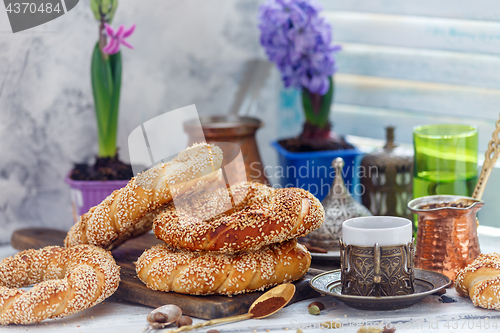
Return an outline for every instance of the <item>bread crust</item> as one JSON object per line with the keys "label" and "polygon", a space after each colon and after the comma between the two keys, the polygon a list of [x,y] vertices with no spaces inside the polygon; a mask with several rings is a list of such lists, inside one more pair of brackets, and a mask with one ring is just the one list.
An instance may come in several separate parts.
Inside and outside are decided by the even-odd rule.
{"label": "bread crust", "polygon": [[[36,250],[26,250],[3,260],[0,264],[0,324],[4,325],[13,324],[29,324],[36,323],[49,318],[60,318],[94,306],[113,294],[118,287],[120,280],[120,269],[110,253],[100,248],[90,245],[80,245],[70,248],[51,246]],[[16,288],[29,286],[35,284],[30,290],[24,291]]]}
{"label": "bread crust", "polygon": [[[319,200],[310,193],[300,188],[273,189],[265,185],[247,182],[238,184],[230,188],[231,197],[233,202],[238,203],[234,208],[207,220],[203,220],[190,212],[180,209],[173,203],[167,204],[155,217],[153,223],[153,230],[156,236],[172,247],[180,249],[188,249],[194,251],[218,251],[222,253],[235,253],[239,251],[257,250],[264,246],[303,236],[318,228],[324,221],[324,210]],[[200,200],[201,203],[194,202],[191,206],[193,212],[209,210],[221,202],[226,190],[211,194],[209,201]]]}
{"label": "bread crust", "polygon": [[463,269],[457,271],[455,283],[455,288],[460,295],[470,298],[475,306],[490,309],[500,310],[500,255],[496,253],[482,254],[469,265]]}
{"label": "bread crust", "polygon": [[[222,152],[220,148],[209,144],[203,143],[193,145],[181,153],[170,162],[160,164],[132,178],[124,188],[115,191],[101,203],[82,215],[79,221],[71,228],[65,240],[65,246],[69,247],[80,244],[92,244],[110,250],[127,240],[151,230],[153,216],[149,214],[159,207],[172,200],[172,194],[179,195],[208,186],[220,179],[221,175]],[[177,193],[170,193],[174,186]]]}
{"label": "bread crust", "polygon": [[228,295],[233,295],[265,289],[281,283],[294,281],[301,278],[308,271],[311,261],[311,257],[307,249],[295,240],[291,240],[283,243],[270,245],[254,252],[243,252],[236,254],[223,254],[216,252],[197,252],[175,249],[165,244],[160,244],[146,251],[141,255],[136,263],[136,270],[139,277],[150,289],[197,295],[219,294]]}

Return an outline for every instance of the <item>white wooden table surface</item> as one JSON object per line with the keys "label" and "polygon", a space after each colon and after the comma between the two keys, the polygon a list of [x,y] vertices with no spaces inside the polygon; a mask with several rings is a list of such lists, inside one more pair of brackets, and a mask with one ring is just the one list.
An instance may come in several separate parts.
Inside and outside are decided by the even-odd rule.
{"label": "white wooden table surface", "polygon": [[[290,305],[271,317],[259,320],[252,320],[213,327],[222,332],[296,332],[299,327],[305,332],[325,332],[320,327],[321,323],[327,321],[336,321],[345,325],[340,329],[335,331],[346,332],[357,332],[357,325],[369,323],[391,323],[397,327],[397,332],[500,332],[500,311],[487,310],[474,307],[469,299],[458,296],[453,289],[448,289],[446,295],[458,301],[453,303],[442,303],[439,296],[428,296],[421,302],[409,308],[392,311],[367,311],[352,309],[337,301],[333,297],[327,296],[316,298],[327,306],[318,317],[308,314],[307,305],[314,300],[308,300]],[[39,333],[58,332],[141,332],[147,327],[145,317],[152,309],[144,306],[140,306],[129,303],[110,301],[106,301],[95,307],[65,318],[45,321],[40,324],[28,326],[12,326],[0,327],[0,331],[11,332],[35,332]],[[486,253],[495,251],[500,252],[500,229],[480,226],[479,232],[482,252]],[[0,251],[0,257],[3,258],[15,254],[16,250],[9,246],[1,246]],[[206,332],[212,327],[208,327],[195,332]],[[194,319],[195,323],[202,320]],[[163,332],[162,329],[154,332]]]}

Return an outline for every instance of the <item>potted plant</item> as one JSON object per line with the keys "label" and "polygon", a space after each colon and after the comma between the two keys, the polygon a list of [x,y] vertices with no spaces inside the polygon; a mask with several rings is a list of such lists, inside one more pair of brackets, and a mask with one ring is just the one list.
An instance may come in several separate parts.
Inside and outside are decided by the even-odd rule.
{"label": "potted plant", "polygon": [[303,187],[317,196],[320,200],[326,196],[333,180],[334,172],[331,163],[337,157],[342,157],[349,169],[344,168],[344,178],[348,187],[352,187],[355,159],[361,153],[333,131],[329,118],[334,92],[333,75],[336,71],[334,53],[340,50],[340,46],[332,45],[331,26],[319,16],[320,8],[308,0],[270,0],[259,8],[259,28],[261,32],[260,41],[270,61],[275,63],[281,73],[282,80],[285,86],[300,89],[305,117],[302,133],[296,137],[281,140],[271,143],[277,151],[282,169],[280,173],[281,186]]}
{"label": "potted plant", "polygon": [[122,62],[120,49],[121,45],[133,48],[125,39],[135,31],[135,24],[126,30],[123,25],[114,30],[110,25],[118,4],[118,0],[91,0],[90,5],[96,19],[99,23],[99,37],[94,49],[91,61],[91,79],[98,133],[98,154],[95,161],[92,165],[84,164],[76,164],[65,180],[71,187],[71,195],[75,220],[90,208],[98,204],[115,190],[125,186],[133,175],[131,166],[119,160],[116,143],[122,70]]}

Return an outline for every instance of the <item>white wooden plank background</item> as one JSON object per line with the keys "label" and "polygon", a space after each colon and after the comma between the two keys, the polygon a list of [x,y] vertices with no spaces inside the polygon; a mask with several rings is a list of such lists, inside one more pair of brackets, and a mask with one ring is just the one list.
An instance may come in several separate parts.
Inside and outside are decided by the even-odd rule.
{"label": "white wooden plank background", "polygon": [[[486,145],[500,110],[500,22],[495,21],[496,13],[500,13],[500,2],[482,1],[419,1],[413,0],[401,2],[376,0],[329,0],[321,2],[327,10],[323,13],[334,27],[334,40],[343,46],[344,50],[337,55],[339,72],[335,77],[335,103],[341,104],[338,118],[334,119],[344,134],[374,133],[363,128],[366,119],[370,119],[370,128],[380,125],[386,126],[390,119],[395,119],[407,129],[422,123],[440,122],[465,123],[478,126],[480,130],[480,145]],[[293,124],[302,122],[300,104],[290,111],[280,112],[280,119],[284,120],[280,133],[288,133],[300,127]],[[406,129],[403,141],[412,141]]]}
{"label": "white wooden plank background", "polygon": [[401,0],[316,0],[325,10],[352,11],[406,15],[423,16],[466,19],[479,20],[500,21],[500,13],[498,10],[498,0]]}
{"label": "white wooden plank background", "polygon": [[[335,77],[335,97],[331,119],[337,132],[344,135],[354,135],[382,139],[385,134],[383,127],[395,124],[397,141],[412,144],[412,128],[419,124],[442,123],[457,123],[473,125],[479,129],[479,150],[485,151],[500,112],[500,0],[319,0],[325,10],[323,14],[332,25],[334,41],[343,47],[343,51],[337,54],[337,66],[339,70]],[[281,90],[278,133],[281,137],[294,135],[300,131],[303,118],[299,96],[296,92]],[[485,224],[499,226],[500,206],[489,205],[486,215],[480,214]],[[496,203],[500,198],[494,190],[500,181],[500,170],[496,170],[491,179],[496,185],[491,183],[483,199]]]}
{"label": "white wooden plank background", "polygon": [[[346,104],[336,103],[332,111],[331,119],[334,124],[335,130],[345,135],[346,134],[381,139],[385,139],[385,127],[389,125],[396,127],[396,138],[398,142],[412,143],[412,128],[418,124],[423,125],[437,123],[457,123],[477,126],[479,134],[479,142],[484,143],[480,146],[482,151],[486,150],[488,142],[495,127],[493,123],[483,121],[469,117],[458,118],[433,114],[421,114],[399,110],[393,110],[359,106],[355,106]],[[363,119],[363,121],[355,122],[350,121],[354,118],[359,119]]]}
{"label": "white wooden plank background", "polygon": [[458,117],[473,117],[488,120],[497,119],[500,102],[500,90],[481,88],[477,88],[428,82],[393,79],[339,73],[335,75],[336,91],[335,101],[339,103],[360,105],[391,109],[413,111],[417,113],[435,113]]}
{"label": "white wooden plank background", "polygon": [[440,83],[496,89],[500,89],[500,57],[496,55],[491,55],[424,49],[418,49],[406,47],[399,47],[354,43],[339,43],[344,49],[336,55],[338,69],[341,73],[345,73],[361,75]]}
{"label": "white wooden plank background", "polygon": [[[442,115],[438,113],[433,113],[415,112],[398,109],[381,108],[358,105],[347,104],[336,102],[333,106],[330,119],[333,124],[335,131],[341,135],[350,135],[366,137],[385,140],[385,132],[384,128],[389,125],[397,127],[395,134],[398,142],[412,144],[412,130],[416,125],[420,125],[438,123],[456,123],[476,126],[478,129],[479,143],[480,151],[485,151],[495,126],[494,122],[491,121],[474,118],[474,112],[470,112],[469,116],[459,117]],[[301,125],[304,119],[300,105],[300,95],[297,91],[286,90],[287,98],[293,98],[296,102],[286,108],[281,107],[278,116],[280,120],[279,137],[289,137],[298,133],[301,129]]]}
{"label": "white wooden plank background", "polygon": [[326,18],[334,27],[334,40],[341,42],[353,42],[382,45],[445,50],[453,51],[495,54],[500,54],[500,22],[450,19],[416,16],[406,16],[340,11],[330,11],[323,13]]}

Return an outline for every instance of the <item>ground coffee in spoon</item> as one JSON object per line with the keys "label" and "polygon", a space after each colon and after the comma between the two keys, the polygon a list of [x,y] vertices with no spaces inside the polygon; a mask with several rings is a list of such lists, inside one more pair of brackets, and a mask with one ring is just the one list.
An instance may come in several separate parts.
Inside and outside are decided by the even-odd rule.
{"label": "ground coffee in spoon", "polygon": [[250,311],[250,312],[253,316],[254,317],[258,318],[264,316],[273,312],[282,307],[286,302],[286,300],[282,297],[272,297],[256,304]]}

